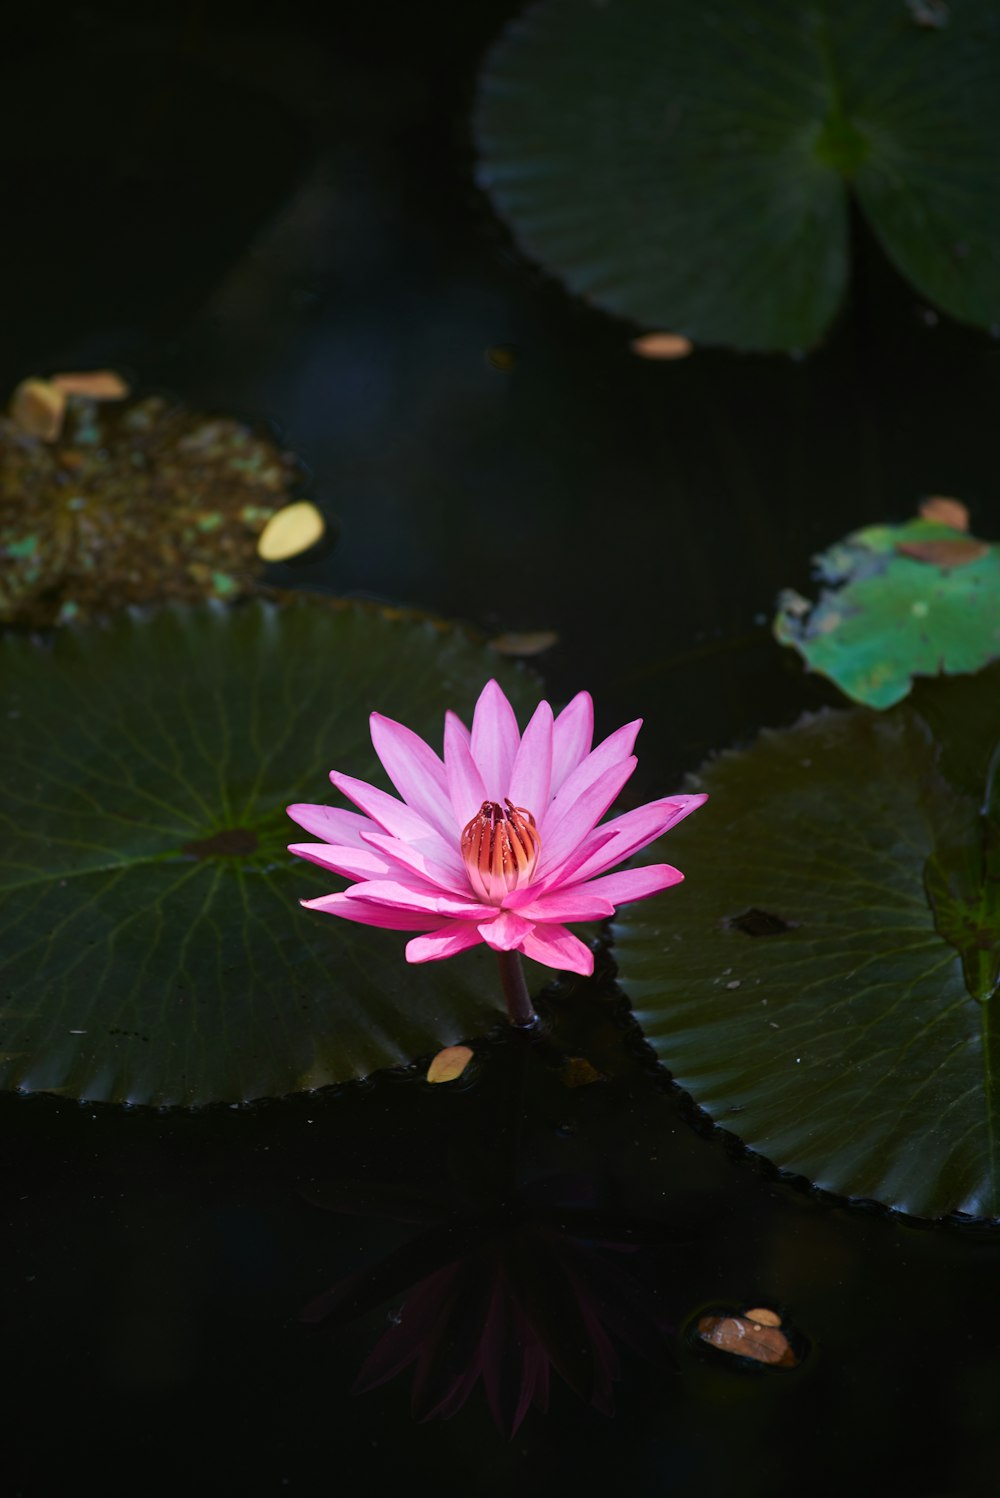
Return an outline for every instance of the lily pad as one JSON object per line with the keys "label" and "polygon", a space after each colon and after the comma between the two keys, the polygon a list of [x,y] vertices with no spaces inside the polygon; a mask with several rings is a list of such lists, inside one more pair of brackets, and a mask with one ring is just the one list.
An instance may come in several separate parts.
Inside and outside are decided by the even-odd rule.
{"label": "lily pad", "polygon": [[155,397],[108,406],[76,396],[68,401],[65,424],[49,439],[28,433],[12,418],[0,417],[0,621],[36,627],[106,616],[125,606],[158,602],[195,602],[207,597],[230,601],[250,589],[264,568],[257,549],[259,535],[303,475],[297,461],[267,437],[230,418],[197,413]]}
{"label": "lily pad", "polygon": [[701,826],[671,832],[671,855],[685,870],[686,882],[670,896],[630,907],[614,927],[621,982],[649,1042],[676,1080],[714,1121],[779,1166],[839,1195],[873,1199],[916,1216],[1000,1214],[1000,670],[993,666],[975,678],[921,684],[913,701],[880,716],[864,710],[822,713],[782,732],[765,732],[748,751],[722,753],[696,780],[712,797]]}
{"label": "lily pad", "polygon": [[959,319],[988,327],[1000,321],[1000,96],[994,84],[1000,64],[1000,7],[995,0],[955,0],[945,27],[922,27],[901,0],[723,0],[696,6],[685,0],[544,0],[511,25],[489,58],[482,80],[477,128],[482,160],[480,178],[526,251],[581,296],[654,329],[666,328],[700,343],[732,344],[747,349],[802,349],[819,340],[844,296],[848,275],[848,204],[852,194],[892,261],[922,294]]}
{"label": "lily pad", "polygon": [[829,584],[815,605],[790,590],[781,595],[773,630],[778,641],[796,647],[811,669],[826,675],[850,698],[876,708],[889,707],[909,694],[915,676],[971,672],[1000,657],[1000,547],[969,536],[957,528],[919,517],[902,525],[871,526],[855,532],[815,559],[818,578]]}
{"label": "lily pad", "polygon": [[335,799],[326,777],[331,766],[387,786],[368,739],[368,712],[380,709],[439,739],[446,707],[469,713],[484,679],[495,673],[521,708],[535,698],[526,675],[460,634],[427,621],[355,606],[305,602],[167,610],[147,620],[125,615],[107,628],[59,632],[48,648],[11,634],[0,640],[0,1086],[96,1100],[160,1104],[233,1102],[345,1081],[431,1053],[490,1025],[503,1007],[494,967],[484,953],[418,968],[405,964],[402,935],[323,918],[297,904],[329,888],[330,875],[306,866],[285,851],[295,832],[284,811],[289,801]]}

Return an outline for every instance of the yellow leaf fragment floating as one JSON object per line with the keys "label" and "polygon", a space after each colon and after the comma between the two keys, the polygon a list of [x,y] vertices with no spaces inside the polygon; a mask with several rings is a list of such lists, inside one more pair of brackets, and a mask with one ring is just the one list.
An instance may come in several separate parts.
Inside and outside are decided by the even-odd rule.
{"label": "yellow leaf fragment floating", "polygon": [[691,354],[694,346],[691,340],[683,335],[669,332],[653,332],[641,336],[631,341],[630,347],[634,353],[643,358],[655,360],[674,360],[684,358]]}
{"label": "yellow leaf fragment floating", "polygon": [[781,1317],[770,1308],[757,1307],[747,1310],[746,1315],[747,1320],[757,1323],[761,1326],[772,1327],[781,1327]]}
{"label": "yellow leaf fragment floating", "polygon": [[277,511],[267,522],[258,540],[257,551],[262,560],[272,562],[287,560],[307,550],[322,538],[325,530],[325,522],[319,510],[308,501],[297,501]]}
{"label": "yellow leaf fragment floating", "polygon": [[540,630],[531,632],[506,632],[496,637],[489,642],[491,648],[499,654],[511,656],[534,656],[548,650],[558,642],[559,636],[554,630]]}
{"label": "yellow leaf fragment floating", "polygon": [[967,532],[969,528],[969,510],[963,503],[955,498],[943,496],[930,496],[919,505],[919,514],[923,519],[949,526],[956,530]]}
{"label": "yellow leaf fragment floating", "polygon": [[[781,1367],[795,1367],[798,1359],[785,1334],[770,1320],[766,1323],[750,1319],[749,1313],[745,1316],[704,1315],[697,1322],[698,1336],[705,1342],[721,1351],[770,1366]],[[767,1313],[771,1319],[775,1313]]]}
{"label": "yellow leaf fragment floating", "polygon": [[433,1059],[426,1074],[426,1080],[430,1083],[443,1083],[455,1080],[463,1074],[474,1054],[471,1048],[463,1045],[444,1047]]}
{"label": "yellow leaf fragment floating", "polygon": [[117,372],[109,370],[98,370],[87,372],[63,373],[53,375],[49,383],[57,390],[67,396],[78,396],[97,401],[114,401],[126,399],[130,393],[129,386]]}
{"label": "yellow leaf fragment floating", "polygon": [[66,404],[65,394],[46,381],[35,378],[29,378],[20,382],[13,392],[9,408],[10,418],[23,432],[44,442],[53,443],[58,440],[62,430]]}

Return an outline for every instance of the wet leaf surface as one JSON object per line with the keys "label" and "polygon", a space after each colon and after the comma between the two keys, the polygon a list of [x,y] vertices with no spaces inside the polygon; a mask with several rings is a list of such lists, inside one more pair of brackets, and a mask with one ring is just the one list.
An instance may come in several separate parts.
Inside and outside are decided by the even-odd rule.
{"label": "wet leaf surface", "polygon": [[598,5],[579,0],[545,0],[513,23],[489,59],[482,79],[478,126],[483,182],[527,253],[561,277],[573,292],[619,315],[705,343],[723,343],[751,349],[807,348],[821,338],[844,296],[848,278],[848,201],[852,192],[892,261],[923,294],[957,318],[989,327],[1000,319],[1000,277],[994,252],[1000,221],[995,183],[1000,165],[1000,101],[994,84],[1000,51],[1000,8],[994,2],[958,7],[948,28],[917,26],[898,0],[849,0],[848,4],[726,0],[710,7],[660,0]]}
{"label": "wet leaf surface", "polygon": [[[782,593],[774,626],[776,639],[797,649],[810,668],[829,677],[850,698],[877,708],[889,707],[909,694],[914,677],[974,671],[1000,656],[1000,547],[960,533],[952,524],[926,517],[958,502],[938,500],[935,509],[901,525],[877,525],[856,531],[815,559],[817,576],[828,584],[814,605],[793,592]],[[959,513],[945,511],[951,520],[961,520]]]}
{"label": "wet leaf surface", "polygon": [[[651,900],[622,911],[614,927],[620,980],[650,1044],[678,1082],[711,1117],[773,1163],[839,1195],[872,1198],[916,1216],[1000,1216],[1000,870],[997,777],[1000,737],[1000,666],[970,679],[920,684],[913,702],[881,716],[862,710],[809,717],[785,732],[765,732],[748,751],[719,755],[698,778],[711,797],[701,829],[671,833],[671,856],[687,874],[673,901]],[[779,912],[784,925],[755,940],[744,912]]]}
{"label": "wet leaf surface", "polygon": [[[8,634],[0,643],[0,771],[6,791],[0,863],[0,1085],[97,1100],[191,1104],[269,1096],[344,1081],[411,1060],[491,1024],[503,1008],[494,968],[486,953],[468,953],[459,961],[410,968],[402,957],[406,937],[301,910],[298,901],[340,884],[285,852],[296,831],[283,810],[290,801],[335,801],[326,773],[333,767],[386,785],[368,740],[368,712],[379,708],[439,742],[446,706],[467,714],[497,659],[453,630],[367,608],[303,602],[282,608],[264,604],[165,611],[147,622],[125,618],[104,630],[59,632],[48,648]],[[500,667],[505,689],[523,709],[537,694],[514,667]]]}

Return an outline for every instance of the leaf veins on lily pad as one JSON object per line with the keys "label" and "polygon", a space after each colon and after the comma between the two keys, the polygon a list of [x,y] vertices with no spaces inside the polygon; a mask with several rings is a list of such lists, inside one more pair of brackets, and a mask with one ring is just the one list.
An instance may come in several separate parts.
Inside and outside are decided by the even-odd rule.
{"label": "leaf veins on lily pad", "polygon": [[699,344],[729,344],[748,349],[806,349],[821,338],[844,298],[849,274],[849,214],[853,200],[898,270],[929,300],[959,319],[986,327],[1000,321],[1000,199],[996,190],[1000,161],[1000,7],[995,0],[956,2],[946,29],[919,26],[901,0],[587,0],[542,0],[513,21],[488,60],[481,82],[477,129],[482,160],[480,178],[525,250],[582,297],[652,329],[666,328]]}
{"label": "leaf veins on lily pad", "polygon": [[0,1086],[96,1100],[161,1104],[233,1102],[341,1082],[431,1053],[491,1024],[501,996],[487,955],[420,969],[402,961],[403,937],[304,911],[297,902],[328,889],[330,876],[288,855],[288,802],[324,798],[331,764],[386,786],[366,732],[370,709],[398,715],[428,737],[438,734],[446,707],[468,713],[486,677],[497,674],[519,709],[535,699],[527,676],[458,633],[432,623],[359,606],[306,602],[168,609],[147,620],[125,615],[105,629],[59,631],[49,647],[8,633],[0,648]]}
{"label": "leaf veins on lily pad", "polygon": [[[874,1199],[916,1216],[1000,1214],[1000,668],[995,665],[974,677],[920,683],[911,701],[881,715],[858,709],[814,716],[783,732],[764,732],[750,750],[720,754],[696,780],[712,797],[702,823],[673,830],[669,846],[688,877],[667,902],[657,898],[628,909],[613,926],[621,981],[648,1040],[676,1080],[713,1119],[777,1165],[839,1195]],[[780,912],[785,926],[756,940],[735,917],[751,909]]]}
{"label": "leaf veins on lily pad", "polygon": [[263,567],[257,552],[258,536],[303,476],[297,461],[267,437],[232,419],[194,412],[158,397],[107,405],[71,392],[61,426],[49,439],[26,431],[16,419],[0,416],[0,621],[39,627],[109,615],[123,606],[156,602],[195,602],[208,597],[229,601],[250,589]]}
{"label": "leaf veins on lily pad", "polygon": [[797,649],[811,669],[826,675],[851,699],[878,708],[889,707],[909,694],[915,676],[972,672],[1000,657],[1000,546],[975,539],[959,529],[923,516],[900,525],[877,525],[858,530],[816,558],[816,575],[827,584],[815,605],[789,589],[781,594],[773,627],[776,639]]}

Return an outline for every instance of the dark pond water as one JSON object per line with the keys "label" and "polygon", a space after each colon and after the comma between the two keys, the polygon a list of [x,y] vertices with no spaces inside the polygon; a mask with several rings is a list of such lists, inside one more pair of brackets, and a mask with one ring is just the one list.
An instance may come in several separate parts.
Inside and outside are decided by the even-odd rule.
{"label": "dark pond water", "polygon": [[[906,517],[925,492],[962,494],[984,535],[996,534],[996,431],[1000,350],[989,338],[928,317],[859,228],[853,298],[826,345],[803,362],[702,352],[683,364],[644,364],[627,350],[631,329],[582,306],[521,259],[475,185],[467,118],[479,57],[516,5],[492,0],[459,6],[379,0],[368,7],[179,7],[169,14],[101,4],[9,18],[0,97],[6,303],[0,329],[4,389],[31,370],[114,363],[197,406],[271,420],[313,470],[313,494],[340,522],[340,544],[313,563],[273,570],[280,584],[392,600],[496,630],[555,628],[561,643],[540,662],[553,700],[590,688],[603,730],[644,715],[639,790],[664,795],[706,754],[833,697],[773,644],[765,623],[779,587],[806,585],[810,554],[865,520]],[[380,1491],[418,1478],[481,1494],[525,1491],[740,1494],[890,1490],[939,1495],[990,1491],[1000,1384],[1000,1244],[988,1229],[921,1227],[784,1182],[706,1129],[647,1056],[606,967],[595,983],[562,986],[545,1008],[548,1043],[499,1034],[478,1048],[476,1073],[454,1089],[430,1089],[414,1075],[381,1077],[340,1093],[188,1115],[90,1108],[46,1097],[0,1099],[0,1188],[3,1192],[4,1491],[13,1494]],[[370,1393],[351,1392],[362,1366],[423,1281],[423,1414],[479,1355],[509,1422],[522,1378],[508,1338],[485,1331],[490,1292],[502,1274],[519,1282],[562,1349],[547,1414],[531,1409],[512,1440],[497,1431],[480,1381],[450,1421],[413,1417],[413,1366]],[[685,1330],[707,1307],[777,1306],[808,1347],[799,1369],[749,1374],[695,1350]],[[350,1280],[346,1309],[312,1334],[298,1322],[301,1308]],[[568,1090],[558,1054],[586,1054],[608,1080]],[[617,1362],[613,1415],[600,1394]],[[581,1359],[581,1325],[601,1350]],[[427,1278],[460,1261],[459,1282]]]}

